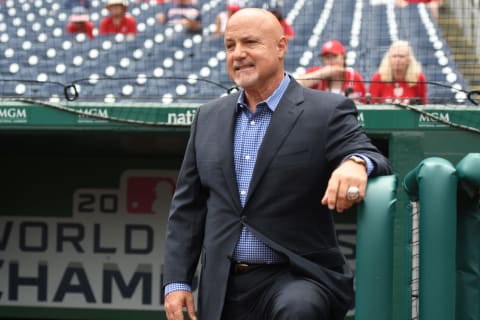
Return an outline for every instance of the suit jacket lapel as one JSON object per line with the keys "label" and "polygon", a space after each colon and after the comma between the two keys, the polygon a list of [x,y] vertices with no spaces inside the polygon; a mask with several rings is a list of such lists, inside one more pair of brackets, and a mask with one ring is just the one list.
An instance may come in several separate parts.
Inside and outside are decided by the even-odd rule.
{"label": "suit jacket lapel", "polygon": [[238,99],[239,93],[229,95],[227,101],[219,107],[220,117],[222,120],[219,125],[226,126],[228,134],[219,135],[219,145],[221,150],[225,150],[224,155],[225,157],[222,167],[228,191],[232,197],[233,202],[238,211],[242,210],[239,197],[234,163],[233,146],[234,132],[236,108],[236,103]]}
{"label": "suit jacket lapel", "polygon": [[293,78],[290,84],[272,116],[272,118],[259,150],[252,178],[250,184],[246,202],[248,205],[248,201],[255,189],[268,166],[282,144],[284,140],[289,134],[299,116],[303,110],[301,104],[303,101],[303,89]]}

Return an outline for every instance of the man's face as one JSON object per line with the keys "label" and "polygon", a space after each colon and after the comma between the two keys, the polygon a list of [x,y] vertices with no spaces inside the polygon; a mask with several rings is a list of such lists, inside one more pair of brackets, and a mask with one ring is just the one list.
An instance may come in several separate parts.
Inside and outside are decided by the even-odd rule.
{"label": "man's face", "polygon": [[273,77],[277,75],[279,71],[283,74],[281,63],[286,50],[286,42],[279,40],[282,36],[270,29],[272,25],[261,21],[264,19],[247,19],[243,17],[238,17],[236,13],[230,20],[225,35],[225,45],[227,56],[227,66],[228,72],[232,80],[238,85],[246,89],[250,88],[253,89],[262,87]]}
{"label": "man's face", "polygon": [[392,71],[397,72],[403,73],[407,70],[409,63],[410,58],[409,56],[409,52],[407,47],[396,47],[398,48],[393,48],[390,54],[390,62],[392,69]]}
{"label": "man's face", "polygon": [[343,55],[337,55],[330,53],[326,53],[321,56],[321,58],[323,65],[328,66],[326,65],[337,66],[344,66],[344,59]]}
{"label": "man's face", "polygon": [[119,4],[114,4],[116,5],[111,5],[107,7],[108,11],[109,11],[110,15],[116,17],[123,16],[126,10],[126,9],[123,5]]}

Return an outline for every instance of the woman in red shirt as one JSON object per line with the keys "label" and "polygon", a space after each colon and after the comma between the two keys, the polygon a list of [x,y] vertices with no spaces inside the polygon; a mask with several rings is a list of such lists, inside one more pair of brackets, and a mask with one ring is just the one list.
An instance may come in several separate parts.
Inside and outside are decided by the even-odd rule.
{"label": "woman in red shirt", "polygon": [[415,104],[428,104],[426,78],[422,71],[421,66],[414,56],[413,51],[408,41],[398,40],[392,44],[382,60],[378,70],[372,77],[369,89],[370,97],[372,103],[392,103]]}
{"label": "woman in red shirt", "polygon": [[338,40],[329,40],[323,44],[320,55],[323,66],[316,66],[308,69],[305,74],[298,77],[297,81],[305,87],[342,94],[353,99],[356,102],[364,103],[366,91],[362,76],[354,69],[346,67],[345,59],[346,51],[343,45]]}

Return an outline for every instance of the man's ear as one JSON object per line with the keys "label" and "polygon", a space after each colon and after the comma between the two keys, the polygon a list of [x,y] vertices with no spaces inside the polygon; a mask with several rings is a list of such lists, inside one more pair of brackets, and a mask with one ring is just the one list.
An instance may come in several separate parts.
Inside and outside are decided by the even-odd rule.
{"label": "man's ear", "polygon": [[285,56],[288,45],[288,41],[286,37],[283,35],[282,35],[279,40],[277,44],[277,50],[281,55],[281,57],[283,57]]}

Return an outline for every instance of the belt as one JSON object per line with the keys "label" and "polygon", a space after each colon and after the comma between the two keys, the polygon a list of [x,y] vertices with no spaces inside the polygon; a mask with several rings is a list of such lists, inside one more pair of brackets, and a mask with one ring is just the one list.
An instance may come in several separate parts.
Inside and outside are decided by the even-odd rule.
{"label": "belt", "polygon": [[262,267],[273,266],[280,266],[285,265],[285,263],[275,264],[257,264],[237,263],[233,263],[232,265],[231,272],[234,274],[243,274],[254,270]]}

